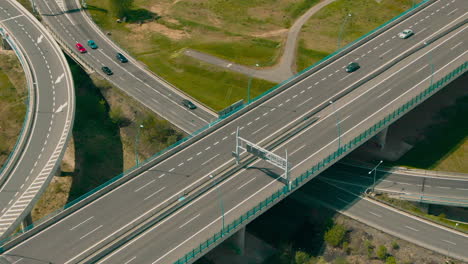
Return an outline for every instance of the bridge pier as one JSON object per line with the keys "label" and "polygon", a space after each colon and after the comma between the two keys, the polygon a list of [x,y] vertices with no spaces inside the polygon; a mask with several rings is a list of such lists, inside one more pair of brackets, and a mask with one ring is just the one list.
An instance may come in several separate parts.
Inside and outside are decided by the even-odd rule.
{"label": "bridge pier", "polygon": [[232,243],[232,247],[233,246],[235,251],[240,255],[243,256],[245,252],[245,236],[246,228],[244,225],[244,227],[240,229],[234,234],[232,236],[229,240],[231,240],[228,242]]}
{"label": "bridge pier", "polygon": [[387,140],[388,128],[390,127],[386,127],[386,128],[379,132],[375,137],[375,139],[381,151],[382,150],[383,150],[385,146]]}
{"label": "bridge pier", "polygon": [[26,228],[31,225],[33,224],[31,213],[30,211],[25,217],[21,223],[21,228],[23,232],[26,231]]}

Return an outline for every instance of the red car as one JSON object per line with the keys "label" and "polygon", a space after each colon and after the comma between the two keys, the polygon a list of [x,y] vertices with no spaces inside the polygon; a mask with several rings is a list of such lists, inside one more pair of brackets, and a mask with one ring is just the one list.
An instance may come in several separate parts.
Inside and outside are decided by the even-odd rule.
{"label": "red car", "polygon": [[76,45],[77,50],[81,53],[86,53],[87,51],[82,44],[78,43]]}

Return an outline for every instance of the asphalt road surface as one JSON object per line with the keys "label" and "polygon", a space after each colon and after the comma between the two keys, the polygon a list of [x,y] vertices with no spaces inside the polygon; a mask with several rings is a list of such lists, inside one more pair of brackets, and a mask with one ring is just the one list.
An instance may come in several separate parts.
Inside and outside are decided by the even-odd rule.
{"label": "asphalt road surface", "polygon": [[[51,30],[57,38],[59,42],[65,44],[69,53],[83,61],[107,80],[156,113],[186,132],[191,133],[205,126],[218,117],[215,113],[202,105],[195,102],[199,108],[192,111],[181,105],[182,99],[189,97],[146,70],[128,55],[129,63],[122,63],[116,59],[117,52],[126,53],[108,39],[80,8],[79,2],[74,0],[62,0],[58,1],[44,0],[36,0],[35,2],[43,21]],[[115,73],[109,77],[100,70],[104,66],[108,67]],[[80,42],[88,51],[83,54],[79,53],[75,45]],[[99,48],[94,50],[87,46],[88,40],[94,40]]]}
{"label": "asphalt road surface", "polygon": [[[209,176],[224,164],[234,163],[231,153],[234,149],[234,132],[239,126],[242,136],[261,145],[265,141],[284,132],[295,119],[300,119],[323,102],[328,102],[333,95],[351,85],[385,64],[391,59],[446,28],[465,16],[466,8],[462,1],[438,1],[419,13],[404,21],[300,82],[183,150],[163,161],[107,194],[3,254],[7,259],[21,263],[40,263],[36,261],[48,261],[60,263],[74,263],[113,240],[121,232],[128,230],[140,220],[160,210],[168,201],[178,198],[187,187],[209,180]],[[395,104],[400,105],[414,95],[421,86],[427,87],[430,81],[429,56],[436,69],[434,78],[440,78],[448,68],[466,61],[466,49],[460,43],[466,39],[466,32],[464,27],[407,59],[321,112],[319,121],[296,137],[285,143],[294,166],[292,172],[293,178],[334,150],[333,145],[337,146],[337,116],[341,127],[341,138],[345,143],[361,132],[360,127],[373,124],[393,109]],[[219,205],[217,197],[222,196],[226,210],[226,224],[282,186],[279,182],[262,172],[274,169],[261,161],[251,166],[258,168],[240,172],[159,224],[154,232],[150,231],[110,257],[108,263],[123,262],[132,259],[138,263],[169,263],[184,254],[220,228]],[[406,40],[398,39],[396,34],[409,26],[418,33]],[[343,70],[349,62],[358,60],[362,69],[350,74]],[[276,150],[280,155],[284,155],[284,146]],[[172,230],[162,234],[159,230]]]}
{"label": "asphalt road surface", "polygon": [[28,84],[34,86],[29,98],[36,101],[28,110],[32,122],[31,129],[24,134],[26,135],[22,140],[26,141],[25,147],[19,150],[19,157],[12,165],[11,169],[0,187],[0,234],[3,238],[14,231],[20,222],[30,211],[52,178],[58,166],[65,151],[65,146],[71,133],[75,107],[72,76],[66,60],[58,45],[34,17],[15,0],[0,1],[0,25],[15,42],[18,50],[25,56],[25,62],[32,71],[32,78]]}

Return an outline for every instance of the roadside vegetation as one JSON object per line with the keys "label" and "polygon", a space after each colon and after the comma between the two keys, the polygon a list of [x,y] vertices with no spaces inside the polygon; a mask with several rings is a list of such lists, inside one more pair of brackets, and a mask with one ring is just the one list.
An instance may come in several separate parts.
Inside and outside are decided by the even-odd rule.
{"label": "roadside vegetation", "polygon": [[[167,147],[183,137],[182,133],[176,130],[170,123],[157,117],[125,94],[102,79],[96,76],[90,77],[75,63],[69,59],[75,84],[76,100],[76,111],[72,141],[68,146],[62,165],[60,175],[55,177],[33,210],[33,220],[35,221],[63,207],[66,203],[75,199],[102,184],[126,170],[136,165],[136,153],[138,153],[140,163],[155,153]],[[138,149],[135,144],[139,126],[140,129]]]}
{"label": "roadside vegetation", "polygon": [[27,98],[26,81],[22,68],[14,52],[10,51],[4,51],[0,49],[0,168],[1,168],[15,145],[21,130],[24,121],[26,110],[26,102]]}
{"label": "roadside vegetation", "polygon": [[[203,63],[184,55],[184,50],[188,48],[202,51],[235,62],[253,67],[256,63],[263,67],[275,64],[281,52],[287,29],[295,19],[318,1],[314,0],[280,0],[227,1],[215,0],[180,1],[166,0],[136,0],[126,13],[126,23],[117,23],[118,12],[108,0],[88,0],[89,11],[96,23],[106,31],[111,33],[111,37],[135,57],[147,65],[149,69],[210,107],[216,110],[220,110],[241,99],[246,99],[247,95],[246,91],[248,80],[247,76]],[[253,97],[272,87],[275,84],[261,80],[254,80],[251,92]]]}
{"label": "roadside vegetation", "polygon": [[[340,47],[343,47],[411,7],[414,0],[384,0],[380,1],[368,0],[337,0],[323,8],[310,18],[307,23],[303,26],[301,33],[301,39],[297,56],[297,71],[303,70],[338,49],[338,41],[340,38]],[[349,13],[351,16],[347,17]]]}
{"label": "roadside vegetation", "polygon": [[442,213],[438,215],[434,215],[429,213],[424,212],[421,208],[416,205],[418,204],[409,201],[397,199],[390,196],[386,194],[382,194],[380,195],[376,195],[375,198],[401,210],[423,218],[442,225],[452,228],[456,228],[458,230],[463,232],[468,233],[468,224],[455,221],[447,219],[446,215]]}

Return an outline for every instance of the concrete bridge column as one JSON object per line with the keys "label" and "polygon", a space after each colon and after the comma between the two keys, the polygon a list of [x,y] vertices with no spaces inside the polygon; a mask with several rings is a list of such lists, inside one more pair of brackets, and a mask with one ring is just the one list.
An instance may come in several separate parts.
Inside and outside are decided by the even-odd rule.
{"label": "concrete bridge column", "polygon": [[380,150],[383,150],[385,146],[387,138],[388,128],[387,126],[386,128],[379,132],[375,137],[377,143],[380,148]]}
{"label": "concrete bridge column", "polygon": [[24,232],[25,230],[28,226],[29,226],[33,224],[31,213],[27,214],[25,218],[23,220],[21,224],[21,228]]}
{"label": "concrete bridge column", "polygon": [[245,236],[246,228],[244,225],[244,227],[235,233],[231,238],[231,242],[239,255],[243,256],[245,251]]}

